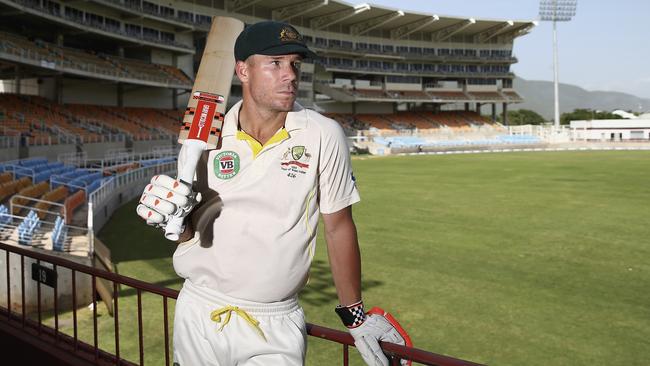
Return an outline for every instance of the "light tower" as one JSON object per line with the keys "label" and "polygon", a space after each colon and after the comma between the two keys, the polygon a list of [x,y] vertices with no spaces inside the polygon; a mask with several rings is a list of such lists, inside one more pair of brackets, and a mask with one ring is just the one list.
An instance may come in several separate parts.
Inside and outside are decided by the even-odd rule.
{"label": "light tower", "polygon": [[558,63],[557,40],[556,22],[561,21],[569,22],[576,13],[577,4],[577,0],[540,0],[539,17],[541,21],[553,21],[553,43],[554,87],[554,123],[555,131],[559,133],[560,120],[558,86]]}

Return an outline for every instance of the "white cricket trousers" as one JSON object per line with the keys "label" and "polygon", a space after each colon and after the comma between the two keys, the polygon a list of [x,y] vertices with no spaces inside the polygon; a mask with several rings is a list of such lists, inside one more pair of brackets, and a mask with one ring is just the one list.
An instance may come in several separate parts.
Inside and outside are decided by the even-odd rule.
{"label": "white cricket trousers", "polygon": [[197,286],[186,279],[176,302],[173,335],[173,352],[174,366],[304,366],[306,350],[306,330],[304,313],[296,298],[280,302],[270,303],[260,303],[236,299],[202,286]]}

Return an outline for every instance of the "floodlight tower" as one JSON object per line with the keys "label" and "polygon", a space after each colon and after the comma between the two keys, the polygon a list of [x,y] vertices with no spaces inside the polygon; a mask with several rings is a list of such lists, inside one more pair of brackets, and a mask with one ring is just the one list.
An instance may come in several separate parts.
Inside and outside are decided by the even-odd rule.
{"label": "floodlight tower", "polygon": [[553,21],[553,43],[554,77],[554,125],[556,132],[559,132],[560,121],[559,112],[558,78],[558,63],[557,40],[556,22],[561,21],[570,21],[576,13],[577,4],[577,0],[540,0],[539,17],[541,21]]}

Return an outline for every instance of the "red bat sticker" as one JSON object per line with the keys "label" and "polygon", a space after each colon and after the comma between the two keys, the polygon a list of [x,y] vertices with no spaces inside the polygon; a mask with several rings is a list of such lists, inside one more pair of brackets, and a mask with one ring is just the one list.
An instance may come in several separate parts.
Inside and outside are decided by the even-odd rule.
{"label": "red bat sticker", "polygon": [[211,124],[215,114],[217,105],[217,103],[199,100],[196,109],[190,129],[188,136],[188,139],[195,139],[207,142],[209,135]]}

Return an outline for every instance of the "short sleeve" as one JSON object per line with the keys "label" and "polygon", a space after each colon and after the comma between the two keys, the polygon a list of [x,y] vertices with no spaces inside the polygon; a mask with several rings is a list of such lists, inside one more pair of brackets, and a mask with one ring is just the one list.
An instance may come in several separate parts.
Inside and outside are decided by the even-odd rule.
{"label": "short sleeve", "polygon": [[336,122],[328,120],[327,127],[323,129],[323,134],[321,138],[321,147],[319,167],[319,198],[320,212],[324,214],[328,214],[336,212],[361,200],[357,189],[354,175],[352,169],[350,155],[346,137],[341,127]]}

